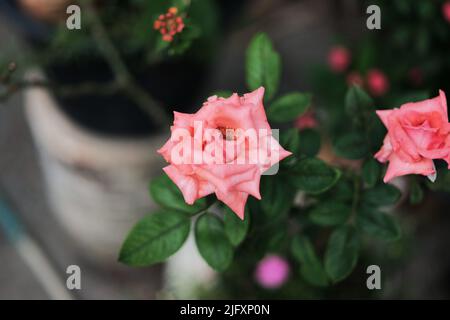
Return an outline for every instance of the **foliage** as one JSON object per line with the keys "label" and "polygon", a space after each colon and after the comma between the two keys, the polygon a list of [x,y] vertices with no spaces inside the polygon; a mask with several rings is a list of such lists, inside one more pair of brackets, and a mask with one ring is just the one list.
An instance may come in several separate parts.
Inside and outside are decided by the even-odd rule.
{"label": "foliage", "polygon": [[[112,41],[122,56],[133,58],[134,63],[139,62],[142,67],[169,58],[186,54],[203,59],[212,53],[213,44],[218,33],[218,15],[215,0],[173,0],[169,1],[161,0],[133,0],[123,1],[113,0],[102,4],[98,7],[98,11]],[[90,33],[89,28],[83,27],[75,32],[68,30],[64,23],[57,26],[53,33],[49,44],[39,51],[40,59],[49,62],[68,62],[95,58],[101,56],[98,47]],[[173,41],[169,42],[163,41],[160,33],[153,29],[153,24],[158,16],[167,12],[170,7],[176,7],[184,20],[185,27],[181,33],[175,36]],[[82,23],[88,23],[85,19]],[[203,50],[198,50],[199,46]]]}
{"label": "foliage", "polygon": [[[194,224],[194,234],[199,252],[208,264],[226,278],[228,273],[249,272],[248,268],[268,253],[277,253],[294,262],[296,273],[295,278],[309,286],[323,288],[344,280],[349,276],[357,265],[365,237],[379,238],[387,242],[396,241],[400,235],[400,228],[393,216],[386,211],[387,206],[396,205],[401,193],[396,187],[382,183],[379,165],[371,160],[371,150],[377,146],[371,138],[376,119],[369,114],[374,111],[374,102],[360,87],[351,87],[347,93],[346,108],[355,120],[351,127],[352,131],[338,137],[334,147],[341,157],[349,159],[366,159],[361,170],[351,170],[328,163],[316,156],[322,138],[313,130],[299,130],[294,128],[283,131],[280,142],[283,146],[296,154],[282,163],[279,173],[275,176],[262,176],[260,189],[262,197],[260,201],[252,198],[247,204],[245,221],[241,221],[227,208],[220,207],[209,197],[206,201],[189,206],[185,204],[180,192],[168,178],[153,179],[150,189],[153,199],[169,212],[175,211],[181,216],[190,217]],[[258,33],[252,40],[247,50],[247,82],[250,89],[265,85],[271,94],[267,98],[267,113],[270,121],[288,124],[304,113],[311,103],[311,94],[295,92],[277,96],[278,81],[281,70],[280,58],[267,35]],[[121,257],[132,248],[142,244],[141,251],[150,252],[144,247],[163,246],[158,244],[161,239],[155,238],[156,244],[151,241],[142,241],[140,226],[143,222],[139,222],[125,242],[120,257],[123,262],[130,263]],[[165,252],[154,250],[154,256],[142,255],[142,261],[132,260],[134,265],[147,264],[161,260],[171,254],[182,239],[181,233],[167,232],[166,236],[173,238],[174,246],[168,246]],[[299,195],[303,196],[302,204],[296,200]],[[227,97],[230,93],[218,93]],[[148,221],[152,214],[142,221]],[[166,228],[172,231],[170,223]]]}

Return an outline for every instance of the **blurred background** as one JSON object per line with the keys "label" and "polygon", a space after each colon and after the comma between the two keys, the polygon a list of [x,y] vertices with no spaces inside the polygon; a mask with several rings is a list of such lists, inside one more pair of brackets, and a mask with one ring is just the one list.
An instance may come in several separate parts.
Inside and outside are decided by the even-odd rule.
{"label": "blurred background", "polygon": [[[392,0],[388,1],[326,0],[174,0],[89,1],[89,12],[81,11],[81,30],[68,30],[66,8],[78,1],[56,0],[2,0],[0,6],[0,179],[0,299],[131,299],[215,297],[328,298],[450,298],[450,256],[448,250],[450,223],[448,212],[450,178],[439,181],[433,193],[420,188],[424,201],[419,205],[405,201],[397,210],[401,215],[405,233],[402,241],[389,246],[387,254],[373,246],[363,254],[361,265],[379,264],[383,273],[383,290],[368,293],[365,282],[367,276],[363,267],[357,269],[354,276],[323,294],[299,287],[287,288],[283,293],[259,291],[253,287],[224,286],[199,258],[190,239],[184,249],[164,265],[137,269],[124,266],[115,261],[126,232],[139,218],[156,207],[148,195],[148,181],[161,174],[163,163],[156,151],[168,137],[166,122],[172,111],[190,112],[196,110],[207,97],[220,90],[245,93],[245,49],[253,35],[261,31],[267,32],[282,57],[283,69],[280,91],[298,90],[313,92],[317,119],[329,133],[344,131],[347,119],[340,116],[347,86],[355,83],[364,87],[381,107],[394,108],[404,102],[437,96],[439,88],[450,94],[450,2],[441,0]],[[70,264],[80,266],[82,290],[66,290],[67,268]],[[372,3],[381,8],[381,30],[368,30],[366,9]],[[175,25],[173,34],[161,27],[161,22]]]}

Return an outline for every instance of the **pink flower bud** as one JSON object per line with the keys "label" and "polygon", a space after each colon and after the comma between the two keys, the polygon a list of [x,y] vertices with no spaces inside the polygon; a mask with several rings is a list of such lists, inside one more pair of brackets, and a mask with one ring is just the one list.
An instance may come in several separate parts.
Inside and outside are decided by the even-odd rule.
{"label": "pink flower bud", "polygon": [[372,69],[368,72],[366,82],[367,80],[367,85],[369,90],[372,95],[378,97],[382,96],[388,92],[389,88],[389,81],[386,76],[383,72],[377,69]]}
{"label": "pink flower bud", "polygon": [[171,42],[173,40],[173,36],[169,34],[165,34],[166,35],[163,35],[162,39],[164,40],[162,41]]}
{"label": "pink flower bud", "polygon": [[272,289],[278,288],[284,284],[287,280],[289,276],[290,268],[288,262],[283,258],[279,256],[275,255],[269,255],[259,262],[256,269],[255,276],[256,280],[258,284],[265,288]]}
{"label": "pink flower bud", "polygon": [[181,33],[185,26],[184,25],[182,16],[177,15],[179,10],[175,7],[169,8],[167,13],[161,14],[157,20],[155,21],[153,26],[155,30],[159,30],[159,31],[162,36],[162,40],[168,42],[173,41],[174,37],[177,33]]}
{"label": "pink flower bud", "polygon": [[448,1],[444,3],[442,9],[443,15],[446,20],[446,21],[450,23],[450,1]]}
{"label": "pink flower bud", "polygon": [[168,9],[168,12],[173,15],[176,15],[178,13],[178,9],[176,7],[172,7]]}
{"label": "pink flower bud", "polygon": [[344,47],[340,46],[336,46],[331,49],[328,55],[328,63],[332,71],[340,73],[341,72],[345,71],[348,67],[350,65],[351,55],[348,49]]}
{"label": "pink flower bud", "polygon": [[307,112],[296,119],[294,126],[300,130],[310,128],[314,128],[318,126],[318,123],[316,119],[312,110],[308,110]]}
{"label": "pink flower bud", "polygon": [[156,20],[154,23],[154,28],[155,30],[159,30],[161,27],[161,22],[160,20]]}

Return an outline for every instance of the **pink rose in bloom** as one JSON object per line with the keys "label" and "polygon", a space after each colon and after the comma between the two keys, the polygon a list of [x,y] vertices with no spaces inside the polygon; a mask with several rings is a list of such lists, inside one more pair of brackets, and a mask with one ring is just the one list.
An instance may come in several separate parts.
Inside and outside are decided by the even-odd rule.
{"label": "pink rose in bloom", "polygon": [[357,85],[361,87],[364,85],[364,82],[362,77],[359,72],[353,71],[348,74],[346,79],[347,81],[347,85],[351,86],[353,85]]}
{"label": "pink rose in bloom", "polygon": [[387,78],[383,72],[377,69],[373,69],[368,72],[367,77],[367,84],[368,88],[372,95],[377,97],[382,96],[389,90],[389,82]]}
{"label": "pink rose in bloom", "polygon": [[268,124],[263,104],[264,88],[262,87],[241,97],[235,93],[227,99],[215,96],[210,97],[195,114],[187,114],[174,112],[174,122],[171,128],[171,137],[158,152],[171,164],[162,169],[179,188],[187,204],[192,204],[198,199],[213,193],[242,219],[244,218],[244,209],[249,194],[261,200],[259,189],[260,176],[272,166],[291,154],[282,148],[272,134],[272,130]]}
{"label": "pink rose in bloom", "polygon": [[433,159],[443,159],[450,164],[450,140],[449,135],[450,129],[450,125],[448,121],[446,97],[444,92],[441,90],[439,96],[434,98],[414,103],[407,103],[398,108],[391,110],[378,110],[377,114],[387,129],[388,131],[381,149],[375,154],[375,158],[382,163],[389,162],[388,168],[384,180],[385,183],[396,177],[409,174],[419,174],[428,176],[431,181],[434,181],[436,177],[436,172]]}
{"label": "pink rose in bloom", "polygon": [[351,57],[351,55],[348,49],[342,46],[336,46],[331,49],[328,55],[328,63],[332,71],[339,73],[345,71],[348,67],[350,63]]}
{"label": "pink rose in bloom", "polygon": [[294,126],[299,129],[302,129],[313,128],[317,127],[318,123],[316,119],[312,110],[308,110],[308,111],[296,119]]}
{"label": "pink rose in bloom", "polygon": [[446,20],[446,21],[450,23],[450,1],[448,1],[444,3],[442,9],[443,15]]}
{"label": "pink rose in bloom", "polygon": [[272,289],[278,288],[284,284],[287,280],[289,276],[290,270],[289,264],[286,260],[279,256],[275,255],[271,255],[266,257],[258,263],[255,274],[255,278],[258,284],[265,288]]}

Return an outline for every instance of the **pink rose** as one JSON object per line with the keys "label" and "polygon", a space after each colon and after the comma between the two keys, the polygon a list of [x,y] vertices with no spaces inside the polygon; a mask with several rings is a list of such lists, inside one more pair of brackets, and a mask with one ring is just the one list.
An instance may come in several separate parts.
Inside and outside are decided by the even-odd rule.
{"label": "pink rose", "polygon": [[331,49],[328,55],[328,63],[332,71],[339,73],[345,71],[349,65],[351,59],[351,55],[348,49],[344,47],[340,46],[336,46]]}
{"label": "pink rose", "polygon": [[242,219],[244,218],[244,208],[249,194],[261,200],[259,189],[260,175],[291,153],[282,148],[274,137],[267,120],[263,104],[264,87],[240,97],[236,93],[226,99],[215,96],[210,97],[195,114],[187,114],[174,112],[174,122],[171,128],[171,137],[158,152],[171,164],[162,169],[179,188],[187,204],[192,204],[198,199],[213,193]]}
{"label": "pink rose", "polygon": [[307,112],[296,119],[294,126],[299,129],[301,129],[314,128],[318,126],[318,123],[312,110],[308,110]]}
{"label": "pink rose", "polygon": [[290,269],[289,265],[287,261],[281,257],[275,255],[271,255],[266,257],[258,263],[255,274],[256,281],[264,288],[273,289],[277,288],[281,286],[285,283],[289,276]]}
{"label": "pink rose", "polygon": [[375,154],[375,158],[382,163],[389,161],[388,169],[384,178],[385,183],[398,176],[410,174],[419,174],[427,176],[433,181],[436,179],[436,172],[433,159],[443,159],[450,164],[450,140],[449,136],[450,128],[448,121],[446,97],[444,92],[440,90],[440,95],[434,98],[414,103],[407,103],[398,108],[391,110],[378,110],[377,114],[380,118],[388,130],[382,148]]}
{"label": "pink rose", "polygon": [[377,69],[373,69],[368,72],[367,77],[367,85],[369,90],[372,95],[376,97],[383,96],[389,89],[389,81],[386,76],[383,72]]}
{"label": "pink rose", "polygon": [[442,7],[442,11],[443,15],[446,20],[446,21],[450,23],[450,1],[448,1],[444,3]]}

